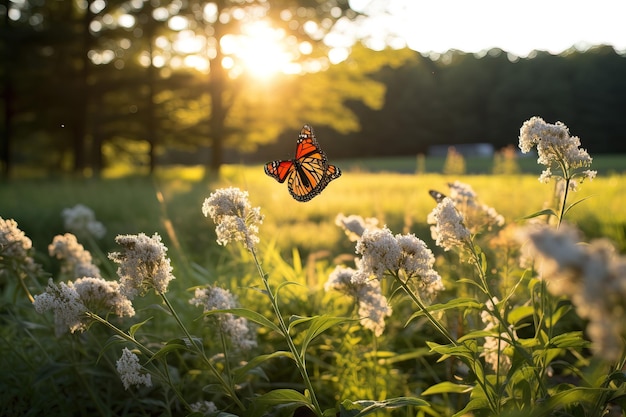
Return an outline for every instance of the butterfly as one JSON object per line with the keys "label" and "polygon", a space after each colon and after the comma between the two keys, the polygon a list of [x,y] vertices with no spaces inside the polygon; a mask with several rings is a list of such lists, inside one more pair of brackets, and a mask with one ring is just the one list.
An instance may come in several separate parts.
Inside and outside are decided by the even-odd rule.
{"label": "butterfly", "polygon": [[437,203],[441,203],[445,197],[447,196],[442,193],[438,191],[434,190],[429,190],[429,194]]}
{"label": "butterfly", "polygon": [[303,202],[307,201],[318,195],[331,181],[341,176],[341,170],[334,165],[328,164],[326,155],[320,147],[311,126],[306,123],[301,130],[296,146],[296,150],[294,158],[290,160],[277,160],[265,164],[264,169],[266,174],[281,183],[287,180],[288,191],[295,200]]}

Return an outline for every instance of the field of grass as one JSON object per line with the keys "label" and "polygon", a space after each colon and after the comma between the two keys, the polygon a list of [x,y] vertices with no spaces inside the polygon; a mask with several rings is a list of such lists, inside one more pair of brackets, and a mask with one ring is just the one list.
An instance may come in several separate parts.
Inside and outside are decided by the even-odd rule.
{"label": "field of grass", "polygon": [[[235,186],[248,191],[253,205],[259,206],[266,217],[260,233],[268,240],[275,240],[281,251],[291,252],[294,247],[306,252],[332,249],[342,244],[342,233],[333,223],[338,213],[375,217],[395,231],[413,231],[423,239],[428,239],[427,215],[436,205],[427,192],[432,189],[446,193],[449,183],[457,180],[471,185],[483,202],[495,208],[510,222],[540,210],[549,203],[553,192],[552,186],[539,183],[536,175],[495,176],[489,175],[449,176],[437,174],[404,174],[393,171],[395,164],[388,160],[376,163],[349,165],[344,169],[342,177],[332,183],[322,195],[302,204],[290,198],[285,186],[264,175],[261,166],[244,167],[233,165],[223,167],[223,178],[217,183],[207,183],[201,180],[202,172],[199,168],[171,168],[160,171],[155,180],[138,177],[129,177],[98,180],[20,180],[0,186],[0,215],[5,218],[14,218],[33,240],[36,247],[43,251],[53,235],[63,232],[61,210],[80,203],[93,208],[98,218],[107,225],[108,233],[102,244],[111,247],[116,234],[160,232],[166,237],[164,220],[170,220],[186,252],[198,260],[214,245],[212,233],[200,211],[203,200],[217,187]],[[609,236],[625,251],[626,196],[623,192],[626,177],[609,173],[585,184],[570,198],[577,199],[588,198],[571,212],[571,217],[590,237]]]}
{"label": "field of grass", "polygon": [[[91,208],[108,231],[96,244],[85,243],[97,262],[115,280],[113,264],[98,254],[121,250],[114,240],[117,234],[159,233],[168,249],[177,279],[172,282],[168,298],[193,335],[203,335],[207,354],[225,376],[231,374],[213,333],[198,318],[201,310],[190,309],[191,288],[213,282],[234,292],[245,308],[272,318],[271,304],[257,288],[261,283],[250,254],[237,245],[219,246],[216,242],[215,225],[201,214],[202,203],[215,189],[232,186],[247,191],[253,207],[259,206],[265,219],[260,227],[259,261],[274,286],[288,279],[298,284],[281,289],[280,305],[289,320],[321,314],[355,317],[357,309],[349,297],[324,292],[322,287],[338,262],[354,266],[355,246],[334,222],[338,213],[374,217],[394,233],[414,233],[434,251],[446,289],[439,302],[450,302],[485,295],[455,281],[471,275],[471,267],[434,245],[426,218],[437,204],[427,193],[432,189],[448,193],[448,183],[458,180],[473,187],[480,201],[496,209],[511,224],[552,204],[553,186],[539,183],[536,173],[505,176],[481,175],[447,176],[430,172],[416,174],[416,159],[339,162],[344,174],[308,203],[293,201],[285,186],[264,175],[262,166],[224,166],[219,182],[205,182],[200,169],[179,167],[160,170],[154,179],[136,176],[118,177],[113,171],[101,180],[17,180],[0,185],[0,218],[14,218],[36,248],[35,260],[58,282],[60,274],[59,262],[46,254],[53,235],[65,233],[61,210],[81,203]],[[2,282],[0,366],[11,371],[0,378],[0,414],[99,415],[187,415],[172,390],[181,389],[189,402],[211,400],[238,415],[223,394],[215,394],[215,381],[187,347],[172,315],[163,312],[165,304],[152,292],[135,301],[138,319],[114,321],[124,329],[142,320],[148,320],[136,334],[150,348],[181,345],[166,357],[173,374],[155,387],[124,390],[114,367],[124,341],[96,322],[87,332],[56,337],[52,318],[36,314],[15,283]],[[449,360],[438,363],[428,343],[446,343],[424,317],[412,318],[413,304],[388,282],[382,284],[394,309],[384,334],[377,338],[362,329],[357,319],[338,325],[318,336],[306,356],[313,386],[324,408],[338,407],[336,401],[364,399],[383,400],[393,397],[416,396],[441,382],[458,377],[449,373],[460,365]],[[570,195],[570,202],[584,199],[565,218],[583,230],[586,240],[607,236],[623,254],[626,250],[625,175],[623,161],[598,159],[602,174]],[[301,377],[285,353],[290,345],[274,331],[259,327],[257,354],[277,354],[237,384],[243,398],[248,389],[262,395],[284,388],[305,392]],[[425,396],[431,405],[408,401],[408,410],[379,412],[375,415],[452,415],[467,403],[468,397],[459,391],[441,389],[440,395]],[[532,304],[518,293],[527,288],[537,297],[529,282],[510,291],[511,317],[528,317]],[[480,320],[478,307],[468,301],[470,312],[448,313],[453,327],[455,320]],[[559,351],[559,358],[581,365],[574,360],[586,344],[575,343]],[[571,311],[557,315],[569,326],[580,324]],[[496,280],[499,269],[488,270],[494,283],[510,290],[512,286]],[[545,342],[545,355],[557,355],[551,338]],[[292,331],[298,347],[309,333]],[[275,410],[273,416],[292,416],[293,408]],[[582,371],[574,377],[586,378],[601,368],[592,368],[585,377]],[[233,358],[234,376],[243,362]],[[160,357],[145,367],[158,369]],[[45,279],[39,278],[39,293],[45,288]],[[518,398],[522,410],[527,399]],[[464,383],[473,384],[469,375]]]}

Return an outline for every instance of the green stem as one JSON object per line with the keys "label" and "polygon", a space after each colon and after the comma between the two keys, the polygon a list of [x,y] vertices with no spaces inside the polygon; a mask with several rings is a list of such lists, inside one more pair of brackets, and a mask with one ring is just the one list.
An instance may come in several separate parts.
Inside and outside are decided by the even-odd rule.
{"label": "green stem", "polygon": [[227,393],[241,410],[245,411],[246,408],[237,395],[233,387],[225,381],[220,373],[206,356],[205,352],[195,343],[191,335],[164,293],[160,293],[161,296],[164,302],[179,326],[183,331],[190,343],[208,366],[213,374],[218,380],[222,386],[226,389]]}
{"label": "green stem", "polygon": [[[510,340],[513,347],[524,359],[533,371],[537,379],[538,384],[542,394],[545,395],[547,391],[543,383],[541,372],[539,372],[534,364],[532,357],[519,343],[513,331],[510,327],[508,321],[505,320],[498,308],[494,305],[493,311],[491,311],[503,328]],[[487,279],[482,267],[482,260],[476,251],[473,242],[469,241],[467,246],[474,260],[478,273],[483,291],[493,303],[495,296],[492,294],[487,282]]]}
{"label": "green stem", "polygon": [[403,281],[398,274],[392,273],[392,275],[397,281],[406,293],[423,313],[438,331],[454,346],[459,346],[455,340],[445,327],[430,313],[421,301],[418,296],[414,294],[412,290],[408,287],[407,282]]}
{"label": "green stem", "polygon": [[269,284],[269,283],[253,248],[250,251],[259,274],[262,279],[268,297],[269,297],[272,308],[278,320],[281,331],[288,345],[289,349],[292,354],[297,367],[303,379],[305,385],[310,395],[312,404],[315,409],[316,414],[320,417],[324,414],[316,397],[314,389],[307,372],[305,360],[305,352],[303,352],[301,356],[291,337],[287,326],[280,311],[278,304]]}
{"label": "green stem", "polygon": [[559,228],[564,218],[565,211],[566,209],[566,205],[569,189],[569,185],[571,181],[570,177],[568,175],[565,179],[565,184],[564,188],[562,201],[561,206],[559,212],[559,216],[558,220],[557,229]]}
{"label": "green stem", "polygon": [[[90,318],[106,326],[122,338],[138,347],[142,352],[151,358],[156,354],[129,334],[123,331],[98,315],[91,312],[84,313]],[[186,409],[191,410],[189,405],[178,389],[174,385],[170,376],[167,364],[164,364],[164,374],[162,373],[155,367],[161,379],[167,381],[167,383],[176,395]]]}

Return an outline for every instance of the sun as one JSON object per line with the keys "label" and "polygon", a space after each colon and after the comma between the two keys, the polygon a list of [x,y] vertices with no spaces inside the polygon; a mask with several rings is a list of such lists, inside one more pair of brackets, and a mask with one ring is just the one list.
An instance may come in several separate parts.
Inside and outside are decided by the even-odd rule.
{"label": "sun", "polygon": [[227,56],[223,62],[224,67],[234,75],[244,72],[256,78],[267,79],[277,74],[297,72],[297,64],[294,63],[295,55],[289,51],[284,30],[271,27],[267,22],[255,22],[242,27],[242,33],[237,35],[232,34],[226,35],[219,41],[223,52]]}

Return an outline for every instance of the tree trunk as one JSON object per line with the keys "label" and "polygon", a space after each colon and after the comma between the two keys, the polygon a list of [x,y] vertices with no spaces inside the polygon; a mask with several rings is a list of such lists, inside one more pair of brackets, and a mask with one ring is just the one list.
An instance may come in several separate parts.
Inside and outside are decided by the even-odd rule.
{"label": "tree trunk", "polygon": [[211,140],[211,151],[205,173],[205,177],[212,178],[217,178],[219,175],[220,168],[223,163],[223,143],[225,136],[225,122],[228,110],[224,95],[226,78],[225,70],[221,64],[223,55],[218,45],[216,56],[211,62],[210,70],[209,93],[211,104],[211,111],[209,119],[209,133]]}

